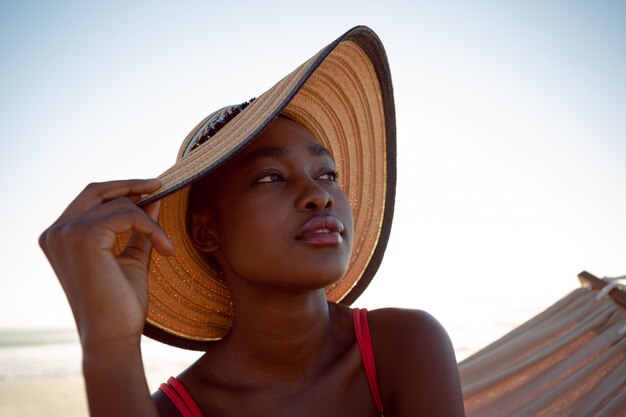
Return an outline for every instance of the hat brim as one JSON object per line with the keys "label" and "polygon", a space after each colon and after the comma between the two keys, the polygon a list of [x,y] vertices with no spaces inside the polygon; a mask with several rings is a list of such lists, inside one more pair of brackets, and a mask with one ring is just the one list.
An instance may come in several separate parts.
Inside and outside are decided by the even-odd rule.
{"label": "hat brim", "polygon": [[[326,289],[328,300],[349,305],[364,291],[380,265],[387,244],[393,216],[396,178],[396,148],[395,113],[390,70],[382,43],[372,30],[361,25],[348,31],[265,92],[207,141],[185,156],[160,176],[162,187],[138,203],[141,207],[161,199],[159,222],[174,243],[177,252],[171,257],[162,257],[153,251],[149,274],[149,301],[145,335],[171,345],[194,350],[205,350],[208,343],[224,336],[232,325],[234,313],[227,286],[195,250],[187,235],[185,224],[189,185],[224,163],[261,133],[266,126],[280,114],[285,114],[311,131],[331,152],[342,175],[340,182],[352,206],[355,222],[352,258],[345,277]],[[181,148],[186,147],[203,125],[202,121],[187,137]],[[117,248],[124,246],[122,237]]]}

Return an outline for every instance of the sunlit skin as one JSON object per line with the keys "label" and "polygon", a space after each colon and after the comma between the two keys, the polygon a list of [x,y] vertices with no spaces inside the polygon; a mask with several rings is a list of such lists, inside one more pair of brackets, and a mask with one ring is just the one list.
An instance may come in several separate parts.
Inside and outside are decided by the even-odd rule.
{"label": "sunlit skin", "polygon": [[341,278],[347,269],[352,247],[353,223],[352,212],[346,197],[336,180],[338,175],[334,162],[330,154],[309,131],[289,119],[281,117],[275,121],[250,145],[203,181],[208,208],[201,213],[193,213],[192,235],[200,250],[215,255],[230,286],[242,280],[250,284],[265,284],[277,289],[281,288],[290,292],[297,290],[319,290]]}
{"label": "sunlit skin", "polygon": [[[352,213],[346,197],[336,181],[337,175],[333,158],[306,129],[286,118],[278,118],[248,147],[204,181],[202,188],[207,196],[207,209],[193,215],[192,236],[199,250],[212,254],[223,271],[235,305],[235,324],[230,334],[180,377],[209,415],[246,414],[265,409],[268,415],[307,415],[317,409],[320,416],[339,410],[345,414],[359,410],[360,415],[377,415],[364,374],[359,351],[355,344],[350,309],[326,302],[324,287],[341,278],[346,271],[351,252],[353,229]],[[356,400],[338,404],[337,392]]]}
{"label": "sunlit skin", "polygon": [[[229,287],[235,308],[234,326],[223,340],[215,342],[197,362],[178,376],[181,382],[187,387],[206,416],[378,416],[366,378],[354,331],[350,308],[327,302],[324,288],[344,275],[350,256],[353,237],[352,211],[337,182],[332,158],[306,129],[283,116],[272,122],[260,136],[197,186],[207,202],[190,213],[189,233],[198,251],[219,266]],[[145,378],[139,343],[147,307],[147,271],[151,247],[167,257],[175,250],[155,220],[158,213],[158,204],[141,211],[134,203],[141,195],[159,189],[158,180],[128,180],[89,185],[70,205],[62,215],[41,237],[40,243],[57,274],[74,313],[83,348],[83,368],[91,416],[180,416],[169,400],[157,391],[152,399]],[[450,341],[441,326],[430,315],[417,310],[381,309],[368,314],[385,416],[462,416],[463,408],[457,367]],[[117,233],[134,231],[132,240],[122,255],[115,257],[111,251]]]}

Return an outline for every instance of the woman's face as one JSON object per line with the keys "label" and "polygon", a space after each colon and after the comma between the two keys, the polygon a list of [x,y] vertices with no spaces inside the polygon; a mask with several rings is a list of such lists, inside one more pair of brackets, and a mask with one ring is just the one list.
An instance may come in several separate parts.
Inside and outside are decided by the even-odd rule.
{"label": "woman's face", "polygon": [[278,117],[254,141],[202,182],[209,185],[198,191],[206,194],[207,208],[203,215],[194,216],[191,228],[194,239],[204,252],[211,252],[228,278],[232,274],[256,284],[267,285],[288,290],[320,289],[340,279],[346,272],[351,254],[353,234],[353,222],[352,211],[345,195],[336,181],[335,163],[329,153],[308,130],[290,119]]}

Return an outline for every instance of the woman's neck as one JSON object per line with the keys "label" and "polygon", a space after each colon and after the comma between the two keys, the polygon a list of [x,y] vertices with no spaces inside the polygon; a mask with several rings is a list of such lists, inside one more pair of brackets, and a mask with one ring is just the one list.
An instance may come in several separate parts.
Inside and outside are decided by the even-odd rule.
{"label": "woman's neck", "polygon": [[331,312],[326,298],[324,289],[298,292],[286,292],[269,289],[264,290],[257,288],[247,290],[238,287],[232,291],[235,308],[234,327],[223,341],[224,346],[234,355],[233,359],[243,367],[242,371],[249,375],[255,374],[268,378],[274,377],[283,381],[290,379],[300,379],[305,375],[312,375],[328,361],[324,359],[332,357],[332,329],[330,323]]}

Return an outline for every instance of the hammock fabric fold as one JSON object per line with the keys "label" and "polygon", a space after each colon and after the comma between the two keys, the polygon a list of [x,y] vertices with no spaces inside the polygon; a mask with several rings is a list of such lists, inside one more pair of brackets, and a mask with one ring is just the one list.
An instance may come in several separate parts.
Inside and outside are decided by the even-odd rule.
{"label": "hammock fabric fold", "polygon": [[617,288],[610,288],[598,297],[599,291],[607,283],[583,271],[579,277],[584,286],[572,292],[538,315],[498,340],[463,361],[459,365],[467,417],[546,417],[575,416],[626,417],[626,304],[621,304],[626,294]]}

